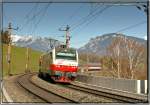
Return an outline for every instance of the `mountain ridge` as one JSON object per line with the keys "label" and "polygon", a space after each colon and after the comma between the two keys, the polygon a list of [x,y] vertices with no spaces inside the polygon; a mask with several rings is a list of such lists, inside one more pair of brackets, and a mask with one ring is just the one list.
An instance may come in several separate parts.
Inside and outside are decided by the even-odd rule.
{"label": "mountain ridge", "polygon": [[48,37],[39,37],[41,36],[34,37],[30,35],[26,36],[12,35],[11,36],[12,40],[12,44],[16,46],[23,47],[29,47],[35,50],[42,51],[42,52],[46,52],[46,51],[51,49],[51,46],[57,46],[61,44],[62,42],[59,41],[55,39]]}
{"label": "mountain ridge", "polygon": [[93,53],[97,54],[104,55],[106,54],[106,50],[107,48],[112,42],[115,38],[121,36],[125,36],[126,38],[134,40],[146,46],[147,45],[147,41],[143,39],[131,36],[128,36],[121,33],[107,33],[109,34],[104,34],[100,36],[96,36],[95,38],[91,38],[88,42],[88,43],[78,49],[78,50],[81,54],[82,52],[87,53]]}
{"label": "mountain ridge", "polygon": [[[113,40],[114,39],[119,36],[121,35],[122,36],[126,36],[126,38],[132,39],[140,43],[145,45],[145,46],[147,45],[147,41],[143,39],[131,36],[129,36],[119,33],[110,33],[106,34],[100,35],[90,39],[86,44],[78,49],[76,49],[80,52],[86,52],[98,54],[105,55],[106,53],[106,48],[110,45]],[[39,37],[41,36],[34,37],[30,35],[26,36],[13,35],[11,36],[12,38],[12,44],[16,46],[23,47],[29,47],[35,50],[36,50],[40,51],[45,52],[51,49],[51,46],[49,45],[56,46],[57,46],[63,43],[64,42],[61,42],[55,39],[48,37]]]}

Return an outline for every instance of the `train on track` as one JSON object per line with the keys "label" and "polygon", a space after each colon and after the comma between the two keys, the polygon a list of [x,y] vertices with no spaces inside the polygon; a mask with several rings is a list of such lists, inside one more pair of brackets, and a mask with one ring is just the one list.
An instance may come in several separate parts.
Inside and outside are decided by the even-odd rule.
{"label": "train on track", "polygon": [[59,47],[55,47],[51,50],[41,56],[39,62],[39,77],[48,78],[54,81],[54,82],[58,82],[69,83],[75,79],[77,74],[78,66],[78,53],[76,49],[72,48],[67,48],[63,46],[64,47],[60,46]]}

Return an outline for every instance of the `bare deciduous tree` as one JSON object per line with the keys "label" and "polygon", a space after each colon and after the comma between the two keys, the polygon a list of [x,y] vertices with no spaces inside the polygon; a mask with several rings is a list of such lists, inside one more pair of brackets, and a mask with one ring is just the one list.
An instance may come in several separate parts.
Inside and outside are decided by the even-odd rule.
{"label": "bare deciduous tree", "polygon": [[108,50],[110,51],[108,51],[113,60],[113,62],[115,62],[117,66],[118,67],[113,69],[114,71],[114,75],[117,74],[117,77],[120,78],[120,74],[121,72],[120,67],[121,69],[121,63],[122,49],[122,43],[121,36],[117,36],[117,38],[113,40],[112,44],[108,47]]}
{"label": "bare deciduous tree", "polygon": [[[108,48],[108,53],[109,55],[112,59],[113,63],[112,63],[113,65],[111,66],[114,66],[114,62],[116,65],[116,67],[113,67],[113,71],[113,75],[118,77],[118,78],[122,77],[120,78],[127,78],[134,79],[136,78],[135,74],[136,70],[139,70],[139,65],[145,65],[144,62],[146,58],[147,60],[147,56],[145,56],[146,47],[145,49],[144,46],[144,45],[140,43],[135,40],[127,38],[124,36],[120,36],[122,35],[118,36],[116,36],[118,37],[114,39],[111,44]],[[144,70],[144,67],[143,68]]]}
{"label": "bare deciduous tree", "polygon": [[138,65],[139,64],[143,61],[144,53],[144,49],[143,45],[134,40],[130,39],[127,39],[125,36],[124,40],[125,46],[125,53],[128,59],[129,67],[129,69],[131,73],[131,79],[135,79],[134,78],[135,71]]}

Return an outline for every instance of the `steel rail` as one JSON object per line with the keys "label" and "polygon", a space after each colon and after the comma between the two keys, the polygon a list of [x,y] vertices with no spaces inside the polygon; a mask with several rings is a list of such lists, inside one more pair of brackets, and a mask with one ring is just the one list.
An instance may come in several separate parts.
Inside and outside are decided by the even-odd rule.
{"label": "steel rail", "polygon": [[101,91],[96,89],[93,89],[81,86],[73,84],[69,84],[71,85],[66,85],[67,88],[69,88],[80,91],[84,92],[98,96],[102,96],[108,98],[116,100],[118,100],[118,102],[132,103],[145,102],[146,102],[146,100],[133,98],[128,96],[118,95],[120,94],[115,94],[108,92]]}
{"label": "steel rail", "polygon": [[65,97],[60,96],[56,94],[41,87],[40,87],[32,82],[31,82],[30,78],[35,74],[27,74],[23,75],[19,77],[17,82],[26,90],[32,94],[38,97],[46,102],[51,103],[77,103],[73,101],[73,100],[65,98]]}

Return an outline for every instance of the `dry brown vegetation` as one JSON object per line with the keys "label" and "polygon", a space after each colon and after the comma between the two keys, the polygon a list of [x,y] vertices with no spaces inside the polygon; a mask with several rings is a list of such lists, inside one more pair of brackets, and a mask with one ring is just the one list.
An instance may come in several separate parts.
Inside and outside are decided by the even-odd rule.
{"label": "dry brown vegetation", "polygon": [[99,56],[101,55],[83,53],[79,54],[79,64],[85,64],[89,62],[94,62],[101,63],[102,67],[102,69],[101,71],[96,73],[95,75],[111,77],[118,78],[135,79],[146,80],[147,78],[147,47],[142,44],[134,40],[126,38],[127,37],[123,36],[120,35],[112,41],[111,45],[107,48],[107,55],[105,56]]}
{"label": "dry brown vegetation", "polygon": [[[112,44],[108,47],[108,57],[110,57],[112,63],[109,64],[112,64],[112,71],[114,76],[118,78],[138,79],[147,79],[146,74],[147,76],[146,70],[147,72],[147,62],[146,64],[147,59],[146,48],[141,44],[134,40],[130,39],[128,39],[124,36],[119,36],[119,37],[114,40],[113,40]],[[139,72],[140,74],[137,73]]]}

